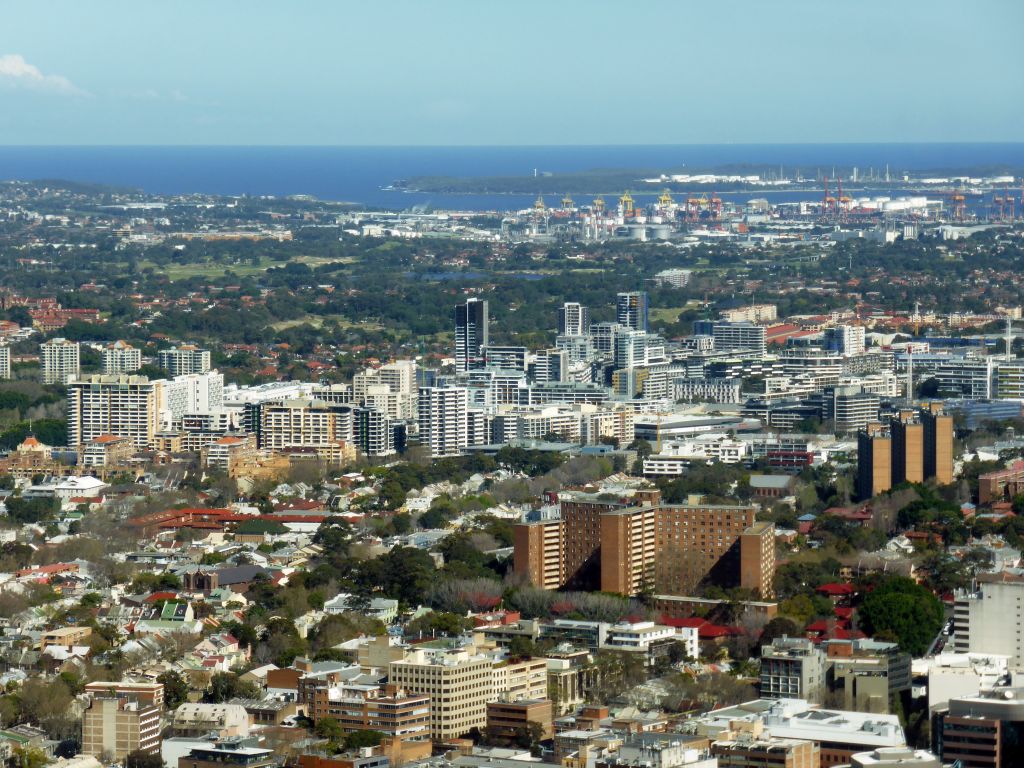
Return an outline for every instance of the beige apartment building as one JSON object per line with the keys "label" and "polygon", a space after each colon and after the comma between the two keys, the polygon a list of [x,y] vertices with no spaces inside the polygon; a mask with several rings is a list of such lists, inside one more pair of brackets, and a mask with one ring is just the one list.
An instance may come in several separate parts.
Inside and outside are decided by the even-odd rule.
{"label": "beige apartment building", "polygon": [[113,697],[97,697],[92,699],[88,707],[83,713],[82,728],[82,752],[103,760],[123,760],[129,753],[139,750],[151,754],[159,754],[161,741],[161,708],[125,698]]}
{"label": "beige apartment building", "polygon": [[68,445],[81,451],[83,446],[104,435],[112,435],[129,438],[136,449],[146,449],[150,447],[159,428],[160,381],[150,381],[146,376],[96,374],[74,380],[68,385],[67,406]]}
{"label": "beige apartment building", "polygon": [[547,697],[547,662],[543,658],[512,662],[499,656],[477,652],[473,646],[460,648],[418,648],[399,661],[389,663],[389,683],[411,693],[430,696],[431,736],[434,740],[443,740],[462,736],[475,727],[483,729],[487,723],[487,704],[500,699],[507,702],[542,699]]}

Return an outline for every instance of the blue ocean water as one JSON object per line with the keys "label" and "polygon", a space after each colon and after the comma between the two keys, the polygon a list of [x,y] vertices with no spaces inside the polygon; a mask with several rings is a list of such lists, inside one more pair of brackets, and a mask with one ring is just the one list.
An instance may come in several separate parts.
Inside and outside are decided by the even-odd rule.
{"label": "blue ocean water", "polygon": [[812,179],[817,168],[827,172],[833,167],[883,170],[887,164],[894,175],[902,171],[980,167],[1020,174],[1024,171],[1024,143],[994,144],[846,144],[455,147],[67,146],[0,146],[0,179],[61,179],[141,188],[153,194],[205,193],[231,195],[274,195],[307,194],[323,199],[402,209],[424,204],[468,210],[504,210],[531,205],[534,195],[445,195],[414,193],[384,189],[396,180],[428,175],[468,176],[531,175],[535,170],[554,174],[604,168],[633,168],[655,172],[753,163],[765,171],[782,166],[788,175],[798,168]]}

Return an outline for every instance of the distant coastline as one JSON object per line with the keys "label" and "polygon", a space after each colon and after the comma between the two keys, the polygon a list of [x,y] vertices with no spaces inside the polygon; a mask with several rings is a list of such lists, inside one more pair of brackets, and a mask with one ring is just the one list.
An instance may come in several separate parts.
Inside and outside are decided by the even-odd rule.
{"label": "distant coastline", "polygon": [[[403,209],[415,206],[449,207],[467,210],[491,210],[530,205],[537,195],[592,194],[658,194],[664,185],[637,186],[637,178],[662,173],[705,170],[799,173],[807,180],[857,167],[862,178],[883,173],[887,164],[893,176],[909,170],[939,173],[961,172],[1024,175],[1024,142],[993,144],[843,144],[502,147],[439,147],[73,146],[0,146],[0,179],[57,179],[122,188],[138,188],[150,194],[198,194],[266,196],[310,195],[326,201],[353,201],[369,207]],[[763,196],[769,189],[721,186],[707,191]],[[417,192],[392,186],[399,180],[406,180],[406,187],[420,186]],[[515,184],[494,185],[487,179],[515,179]]]}

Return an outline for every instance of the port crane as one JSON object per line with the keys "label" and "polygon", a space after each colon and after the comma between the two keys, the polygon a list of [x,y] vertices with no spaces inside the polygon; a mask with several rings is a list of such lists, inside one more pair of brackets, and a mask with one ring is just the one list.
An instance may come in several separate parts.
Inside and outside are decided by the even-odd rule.
{"label": "port crane", "polygon": [[619,199],[620,207],[624,218],[631,218],[635,216],[635,205],[634,200],[627,190]]}

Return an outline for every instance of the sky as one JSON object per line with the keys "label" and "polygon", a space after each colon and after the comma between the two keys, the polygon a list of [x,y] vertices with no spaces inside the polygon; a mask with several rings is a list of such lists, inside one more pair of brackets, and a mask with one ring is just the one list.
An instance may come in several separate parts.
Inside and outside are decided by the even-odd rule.
{"label": "sky", "polygon": [[727,0],[656,0],[607,2],[603,0],[294,0],[287,2],[260,0],[13,0],[3,5],[0,23],[0,144],[457,145],[1024,141],[1024,44],[1024,3],[1019,0]]}

